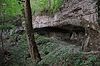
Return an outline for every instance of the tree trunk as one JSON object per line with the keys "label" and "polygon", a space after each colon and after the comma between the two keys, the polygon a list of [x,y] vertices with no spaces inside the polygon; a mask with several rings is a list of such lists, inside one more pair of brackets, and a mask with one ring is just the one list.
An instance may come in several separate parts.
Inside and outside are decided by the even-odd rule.
{"label": "tree trunk", "polygon": [[25,16],[25,27],[27,38],[28,43],[29,47],[29,51],[33,62],[35,63],[39,61],[40,59],[41,61],[41,58],[36,44],[34,37],[34,33],[32,23],[32,16],[30,4],[30,0],[24,0],[24,4]]}

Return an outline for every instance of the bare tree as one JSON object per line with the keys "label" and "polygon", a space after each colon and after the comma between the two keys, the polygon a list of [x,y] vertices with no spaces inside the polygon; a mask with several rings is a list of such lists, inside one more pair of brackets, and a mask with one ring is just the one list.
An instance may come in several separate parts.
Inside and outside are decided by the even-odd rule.
{"label": "bare tree", "polygon": [[41,59],[37,46],[34,38],[34,34],[32,22],[32,14],[30,4],[30,0],[24,0],[24,4],[25,18],[25,27],[27,38],[28,43],[29,47],[29,51],[33,62],[35,63],[40,60],[41,60]]}

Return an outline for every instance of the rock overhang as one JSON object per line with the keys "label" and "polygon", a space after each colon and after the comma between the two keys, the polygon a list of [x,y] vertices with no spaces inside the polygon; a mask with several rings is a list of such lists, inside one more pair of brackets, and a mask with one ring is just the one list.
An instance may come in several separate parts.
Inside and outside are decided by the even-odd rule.
{"label": "rock overhang", "polygon": [[91,28],[90,24],[91,25],[92,23],[92,26],[98,28],[97,25],[98,27],[98,21],[97,23],[98,15],[98,11],[97,13],[95,6],[96,8],[96,1],[90,0],[80,0],[82,1],[78,0],[63,0],[65,1],[62,5],[64,6],[61,6],[61,10],[60,10],[53,15],[53,17],[51,17],[47,15],[43,15],[33,16],[33,27],[36,28],[50,27],[59,26],[59,27],[65,25],[71,24],[72,25],[86,27],[90,27]]}

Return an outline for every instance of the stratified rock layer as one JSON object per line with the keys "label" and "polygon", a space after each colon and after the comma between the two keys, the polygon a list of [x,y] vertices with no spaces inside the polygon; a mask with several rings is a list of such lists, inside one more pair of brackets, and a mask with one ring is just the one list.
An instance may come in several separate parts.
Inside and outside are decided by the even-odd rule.
{"label": "stratified rock layer", "polygon": [[38,16],[40,15],[33,17],[33,22],[34,28],[51,27],[49,26],[59,26],[59,27],[64,25],[71,24],[76,26],[91,27],[94,29],[98,28],[97,25],[98,27],[97,21],[97,17],[98,13],[96,11],[96,1],[90,0],[64,0],[64,2],[60,8],[59,12],[55,13],[53,17],[51,17],[46,15]]}

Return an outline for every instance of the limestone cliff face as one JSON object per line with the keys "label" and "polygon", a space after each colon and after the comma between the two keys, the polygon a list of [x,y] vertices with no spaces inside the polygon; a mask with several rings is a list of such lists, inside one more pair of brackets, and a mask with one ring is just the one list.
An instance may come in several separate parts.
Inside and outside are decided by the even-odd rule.
{"label": "limestone cliff face", "polygon": [[33,22],[34,28],[48,27],[51,26],[59,26],[59,27],[64,25],[71,24],[77,26],[87,27],[91,27],[95,29],[96,27],[97,29],[98,23],[97,25],[98,22],[97,21],[98,17],[97,19],[98,14],[96,10],[97,9],[96,6],[96,0],[63,0],[63,3],[61,7],[60,8],[59,12],[55,13],[53,17],[47,16],[48,15],[37,16],[34,18],[33,16]]}

